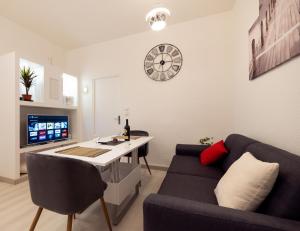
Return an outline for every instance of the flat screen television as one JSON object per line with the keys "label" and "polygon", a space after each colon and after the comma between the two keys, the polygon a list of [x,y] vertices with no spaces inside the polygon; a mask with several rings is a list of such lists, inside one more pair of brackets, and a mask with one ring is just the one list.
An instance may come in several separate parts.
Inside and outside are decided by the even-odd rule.
{"label": "flat screen television", "polygon": [[68,116],[63,116],[41,115],[28,115],[27,126],[27,142],[29,145],[32,144],[45,143],[53,141],[58,141],[68,139],[69,135],[69,125]]}

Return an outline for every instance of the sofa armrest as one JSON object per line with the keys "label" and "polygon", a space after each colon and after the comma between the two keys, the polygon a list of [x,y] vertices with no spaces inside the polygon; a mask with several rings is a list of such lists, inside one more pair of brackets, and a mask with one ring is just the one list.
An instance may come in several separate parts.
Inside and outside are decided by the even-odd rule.
{"label": "sofa armrest", "polygon": [[195,156],[199,156],[200,152],[201,152],[210,146],[208,145],[197,145],[181,144],[177,144],[176,147],[176,155],[184,155]]}
{"label": "sofa armrest", "polygon": [[170,196],[156,194],[152,194],[145,199],[144,204],[144,231],[190,231],[197,231],[201,230],[218,231],[222,230],[231,231],[298,231],[300,226],[300,222],[256,213],[236,210],[205,203],[197,202]]}

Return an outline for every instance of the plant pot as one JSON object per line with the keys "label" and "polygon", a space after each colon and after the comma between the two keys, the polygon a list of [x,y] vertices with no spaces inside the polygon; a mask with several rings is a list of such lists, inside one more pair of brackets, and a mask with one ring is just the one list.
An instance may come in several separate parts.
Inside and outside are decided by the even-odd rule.
{"label": "plant pot", "polygon": [[25,101],[32,101],[31,98],[32,100],[32,95],[30,95],[22,94],[22,99]]}

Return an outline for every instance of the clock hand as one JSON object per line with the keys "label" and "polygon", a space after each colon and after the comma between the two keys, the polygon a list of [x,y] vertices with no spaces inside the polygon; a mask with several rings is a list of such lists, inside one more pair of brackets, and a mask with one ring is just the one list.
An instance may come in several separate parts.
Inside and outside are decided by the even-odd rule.
{"label": "clock hand", "polygon": [[[174,61],[165,61],[163,62],[168,63],[172,62]],[[159,63],[153,63],[156,64],[161,64],[161,62],[157,62]],[[162,59],[162,61],[163,61],[163,60]]]}

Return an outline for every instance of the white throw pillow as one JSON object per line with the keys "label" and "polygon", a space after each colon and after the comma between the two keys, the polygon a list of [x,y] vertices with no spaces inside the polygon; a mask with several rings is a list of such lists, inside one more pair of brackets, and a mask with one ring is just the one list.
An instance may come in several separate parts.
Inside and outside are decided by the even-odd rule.
{"label": "white throw pillow", "polygon": [[238,160],[234,162],[224,175],[220,180],[215,190],[215,194],[219,205],[225,207],[241,210],[248,211],[253,211],[257,209],[259,205],[263,202],[272,189],[278,175],[279,169],[279,163],[269,163],[258,160],[250,153],[248,152],[241,156]]}

